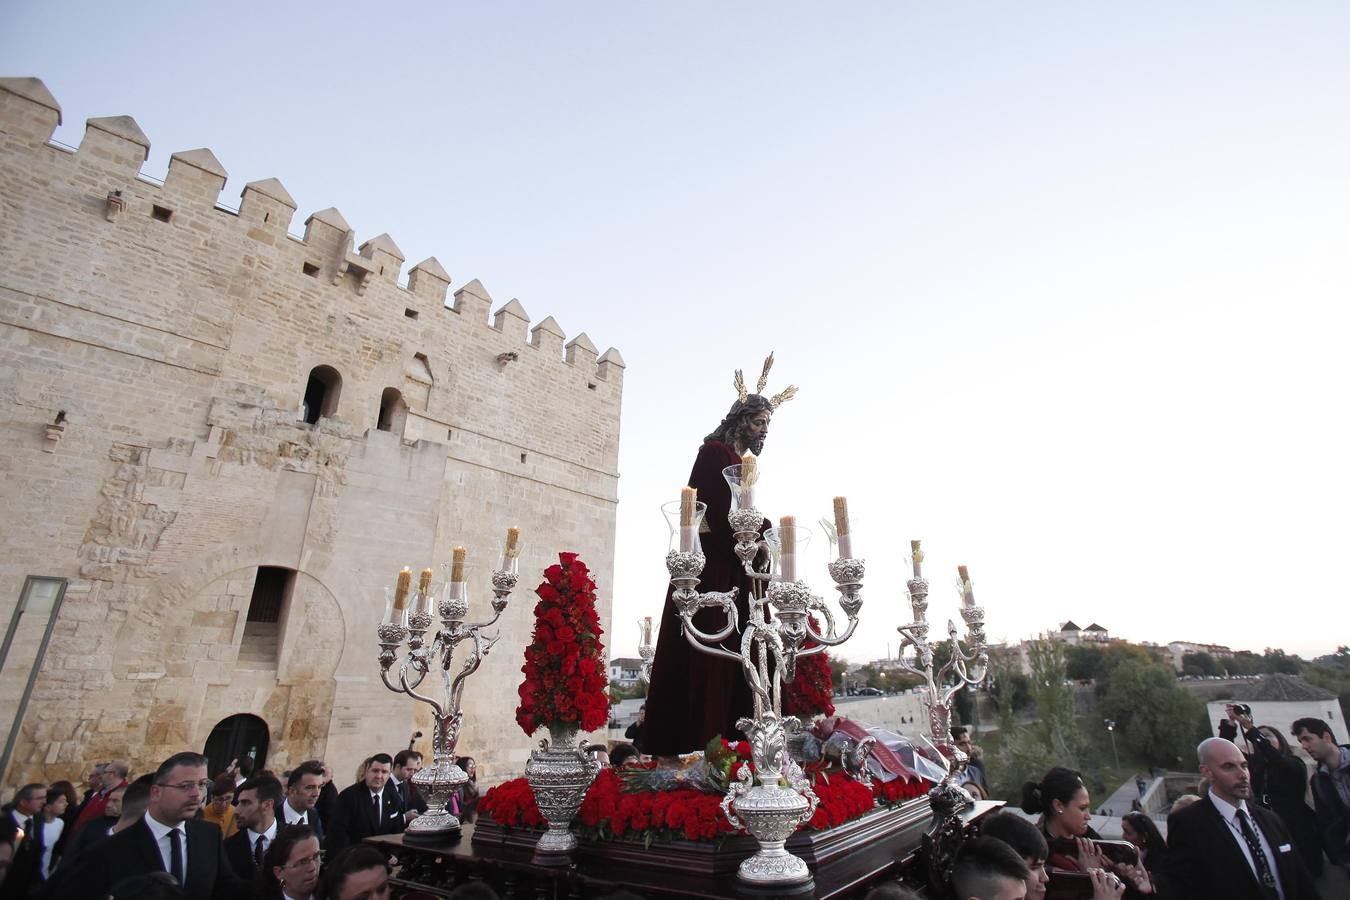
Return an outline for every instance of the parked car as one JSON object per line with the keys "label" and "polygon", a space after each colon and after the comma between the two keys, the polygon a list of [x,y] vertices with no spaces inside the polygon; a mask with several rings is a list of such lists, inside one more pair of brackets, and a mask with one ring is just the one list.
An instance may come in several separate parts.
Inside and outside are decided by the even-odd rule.
{"label": "parked car", "polygon": [[857,696],[884,696],[883,691],[877,688],[871,686],[860,688],[857,692]]}

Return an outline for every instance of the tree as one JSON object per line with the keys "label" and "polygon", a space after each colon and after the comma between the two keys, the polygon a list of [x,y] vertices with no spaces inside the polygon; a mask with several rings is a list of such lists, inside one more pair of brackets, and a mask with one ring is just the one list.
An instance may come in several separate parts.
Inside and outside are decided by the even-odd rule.
{"label": "tree", "polygon": [[832,674],[832,682],[834,690],[841,693],[844,691],[846,679],[849,667],[848,661],[844,659],[831,656],[829,660]]}
{"label": "tree", "polygon": [[1036,711],[1036,718],[1032,723],[1005,732],[992,765],[986,769],[995,796],[1019,797],[1022,780],[1037,777],[1056,764],[1078,769],[1085,742],[1074,713],[1074,700],[1071,683],[1067,677],[1065,647],[1059,642],[1035,641],[1028,644],[1028,659],[1032,673],[1029,679],[1031,699]]}
{"label": "tree", "polygon": [[1266,648],[1264,652],[1264,659],[1266,666],[1266,671],[1272,673],[1280,673],[1298,675],[1303,663],[1297,656],[1291,656],[1281,649]]}
{"label": "tree", "polygon": [[1202,677],[1223,675],[1224,671],[1217,660],[1209,653],[1201,651],[1194,653],[1187,653],[1183,655],[1183,674]]}
{"label": "tree", "polygon": [[1131,754],[1161,765],[1174,765],[1191,754],[1202,735],[1204,708],[1202,702],[1178,684],[1172,672],[1160,666],[1142,663],[1137,660],[1126,660],[1116,668],[1100,708],[1103,717],[1115,720],[1122,744]]}

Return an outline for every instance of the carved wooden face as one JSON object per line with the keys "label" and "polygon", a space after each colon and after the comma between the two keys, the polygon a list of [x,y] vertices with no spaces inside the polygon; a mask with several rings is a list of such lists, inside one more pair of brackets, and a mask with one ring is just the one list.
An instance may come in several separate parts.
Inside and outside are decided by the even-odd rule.
{"label": "carved wooden face", "polygon": [[765,409],[757,412],[747,418],[743,419],[739,430],[738,449],[742,451],[749,450],[757,455],[761,453],[766,439],[772,414],[770,410]]}

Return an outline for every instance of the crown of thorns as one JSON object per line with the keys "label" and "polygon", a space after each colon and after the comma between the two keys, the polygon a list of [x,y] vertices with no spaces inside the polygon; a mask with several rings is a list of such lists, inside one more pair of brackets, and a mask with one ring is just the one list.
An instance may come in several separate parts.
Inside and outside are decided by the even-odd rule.
{"label": "crown of thorns", "polygon": [[[790,385],[786,388],[768,400],[770,410],[775,410],[782,404],[793,398],[799,389],[794,385]],[[772,351],[764,362],[761,374],[757,383],[755,393],[762,395],[767,383],[768,376],[774,361],[774,356]],[[738,401],[744,404],[750,395],[746,387],[743,371],[737,368],[734,378],[734,385],[738,393]]]}

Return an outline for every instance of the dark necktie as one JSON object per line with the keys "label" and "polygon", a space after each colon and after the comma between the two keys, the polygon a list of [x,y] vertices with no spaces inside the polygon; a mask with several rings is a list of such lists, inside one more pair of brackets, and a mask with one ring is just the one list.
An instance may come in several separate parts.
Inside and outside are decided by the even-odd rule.
{"label": "dark necktie", "polygon": [[37,835],[35,833],[33,817],[29,817],[25,821],[23,828],[24,834],[24,840],[30,842],[34,846],[36,846]]}
{"label": "dark necktie", "polygon": [[176,828],[169,831],[170,849],[170,872],[181,886],[185,884],[181,834]]}
{"label": "dark necktie", "polygon": [[254,859],[255,869],[261,869],[264,853],[264,846],[265,836],[259,835],[256,842],[253,855]]}
{"label": "dark necktie", "polygon": [[1252,856],[1258,881],[1268,890],[1269,895],[1278,896],[1275,879],[1264,851],[1245,810],[1240,809],[1236,811],[1241,830]]}
{"label": "dark necktie", "polygon": [[372,794],[373,808],[377,829],[381,822],[381,804],[380,795],[376,794]]}

